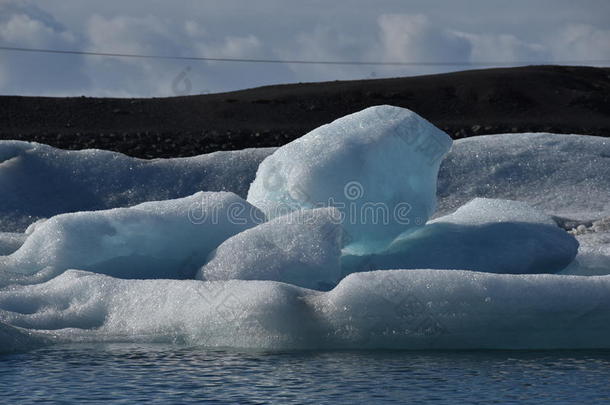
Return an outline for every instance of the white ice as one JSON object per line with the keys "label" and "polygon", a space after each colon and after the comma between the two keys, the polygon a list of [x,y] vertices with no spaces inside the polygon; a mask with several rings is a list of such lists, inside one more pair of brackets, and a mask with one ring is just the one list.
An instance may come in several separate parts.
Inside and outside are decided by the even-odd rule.
{"label": "white ice", "polygon": [[213,281],[237,279],[242,280],[271,280],[284,282],[307,288],[324,289],[336,285],[341,276],[340,264],[343,230],[340,223],[340,215],[335,208],[318,208],[320,209],[296,211],[249,229],[234,236],[223,243],[211,254],[208,263],[200,269],[197,275],[198,279]]}
{"label": "white ice", "polygon": [[[260,162],[277,149],[273,148],[248,149],[232,152],[219,152],[187,158],[145,160],[128,157],[119,153],[99,150],[67,151],[36,143],[0,140],[0,232],[22,231],[39,217],[47,217],[61,213],[135,205],[145,201],[184,197],[199,191],[232,191],[245,198]],[[610,215],[610,139],[592,136],[539,133],[483,135],[457,140],[441,165],[438,178],[438,216],[450,213],[475,197],[499,198],[525,201],[548,213],[579,219],[597,220]]]}
{"label": "white ice", "polygon": [[473,198],[480,197],[508,199],[526,202],[546,213],[579,220],[597,220],[610,216],[610,138],[581,135],[570,135],[539,133],[522,133],[479,136],[455,141],[451,151],[441,165],[438,182],[438,216],[450,213]]}
{"label": "white ice", "polygon": [[0,232],[21,232],[36,219],[69,212],[104,209],[130,206],[146,201],[171,199],[189,196],[199,191],[231,191],[245,198],[250,183],[253,179],[259,163],[272,149],[249,149],[231,152],[219,152],[187,158],[143,160],[129,157],[119,153],[99,150],[67,151],[36,143],[16,141],[0,141]]}
{"label": "white ice", "polygon": [[393,106],[376,106],[341,118],[321,127],[278,149],[261,163],[248,193],[248,201],[273,218],[296,209],[333,206],[341,210],[346,217],[343,224],[351,240],[350,246],[353,251],[364,252],[383,249],[399,234],[411,228],[423,225],[434,211],[436,202],[436,180],[440,161],[450,148],[452,142],[449,136],[412,111]]}
{"label": "white ice", "polygon": [[204,263],[207,255],[226,239],[258,223],[264,217],[262,213],[235,194],[227,192],[200,192],[186,198],[144,203],[128,208],[119,208],[107,210],[61,214],[37,225],[20,248],[8,256],[0,256],[0,272],[30,275],[52,268],[59,272],[75,268],[126,278],[192,278],[199,267]]}
{"label": "white ice", "polygon": [[[71,213],[75,211],[131,206],[144,201],[183,197],[201,190],[232,190],[244,195],[259,163],[272,149],[212,154],[193,158],[145,161],[103,151],[64,152],[43,145],[0,140],[0,252],[11,255],[0,258],[0,351],[13,351],[55,342],[107,341],[130,342],[177,342],[196,345],[272,349],[324,348],[495,349],[610,348],[610,277],[596,274],[610,274],[610,140],[595,137],[551,134],[507,134],[457,140],[439,170],[439,211],[426,227],[403,234],[390,248],[400,248],[401,263],[409,263],[411,269],[361,272],[345,276],[331,291],[321,292],[278,281],[243,280],[217,281],[159,279],[193,277],[213,249],[218,249],[201,273],[220,278],[271,278],[320,289],[337,275],[337,249],[352,237],[358,243],[362,230],[381,240],[423,224],[433,204],[434,167],[415,163],[427,149],[419,142],[445,136],[392,138],[389,127],[369,131],[355,126],[349,117],[308,134],[310,145],[289,156],[311,159],[312,167],[287,157],[277,160],[290,176],[277,180],[273,166],[264,168],[252,187],[273,200],[275,205],[297,202],[296,208],[313,208],[321,197],[361,207],[367,202],[415,204],[405,217],[414,221],[394,229],[366,226],[347,229],[342,242],[319,241],[325,227],[294,228],[281,217],[256,227],[263,214],[233,194],[202,193],[169,202],[148,202],[132,208]],[[430,133],[426,122],[400,109],[381,108],[396,130],[408,128],[415,133]],[[575,260],[559,274],[513,275],[481,272],[543,272],[559,270],[573,254],[575,240],[554,223],[571,230],[581,246]],[[453,270],[417,269],[416,259],[432,268],[431,259]],[[476,197],[516,200],[527,203],[477,200],[446,216]],[[206,226],[206,207],[218,214],[215,226]],[[232,209],[213,210],[219,201],[236,202]],[[405,199],[409,191],[422,192],[421,202]],[[31,225],[26,234],[16,234],[41,217],[52,217]],[[266,237],[275,243],[259,250]],[[393,187],[404,187],[396,197],[390,192]],[[347,135],[362,131],[358,142]],[[209,204],[196,197],[213,196]],[[344,223],[351,212],[343,210]]]}
{"label": "white ice", "polygon": [[320,292],[271,281],[126,280],[80,271],[69,271],[45,283],[0,290],[0,317],[3,322],[35,332],[37,336],[46,336],[60,342],[104,341],[123,342],[177,342],[191,345],[267,349],[339,349],[362,348],[439,349],[553,349],[610,348],[610,276],[588,277],[553,275],[506,275],[450,270],[401,270],[358,273],[349,276],[330,292]]}
{"label": "white ice", "polygon": [[398,237],[386,251],[370,255],[347,255],[342,258],[343,274],[365,271],[388,269],[457,269],[506,274],[556,273],[568,266],[575,258],[578,248],[578,241],[563,229],[559,228],[552,218],[522,202],[503,200],[478,198],[461,207],[454,213],[431,221],[423,227],[413,232]]}

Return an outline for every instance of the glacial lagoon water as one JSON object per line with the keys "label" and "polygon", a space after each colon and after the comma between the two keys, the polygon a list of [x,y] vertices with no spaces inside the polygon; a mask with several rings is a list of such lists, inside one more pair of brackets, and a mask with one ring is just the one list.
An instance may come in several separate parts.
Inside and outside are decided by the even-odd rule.
{"label": "glacial lagoon water", "polygon": [[0,355],[0,403],[95,403],[111,401],[118,403],[242,403],[246,404],[275,403],[429,403],[447,404],[464,403],[507,403],[590,404],[610,401],[610,351],[306,351],[275,352],[219,350],[171,345],[137,344],[82,344],[52,346],[20,354]]}

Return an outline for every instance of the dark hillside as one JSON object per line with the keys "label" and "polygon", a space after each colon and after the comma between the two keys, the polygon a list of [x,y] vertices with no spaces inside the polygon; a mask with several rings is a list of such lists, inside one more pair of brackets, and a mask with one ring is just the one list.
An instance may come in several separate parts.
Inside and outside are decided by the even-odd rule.
{"label": "dark hillside", "polygon": [[492,133],[538,131],[610,136],[610,68],[547,66],[524,67],[465,71],[446,74],[402,78],[280,85],[264,87],[228,93],[152,99],[60,98],[0,96],[0,139],[32,140],[67,149],[99,148],[119,151],[137,157],[162,157],[187,156],[219,150],[281,145],[327,122],[372,105],[389,104],[405,107],[415,111],[446,131],[455,138]]}

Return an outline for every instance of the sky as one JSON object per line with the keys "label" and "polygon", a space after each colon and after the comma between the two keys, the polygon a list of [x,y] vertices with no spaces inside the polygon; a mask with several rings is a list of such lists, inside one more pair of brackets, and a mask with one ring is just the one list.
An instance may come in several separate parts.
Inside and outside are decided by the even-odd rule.
{"label": "sky", "polygon": [[158,97],[228,91],[271,84],[421,75],[476,68],[482,63],[494,66],[552,63],[610,66],[610,0],[401,0],[362,1],[358,0],[283,0],[165,0],[0,0],[0,46],[13,47],[149,55],[287,60],[363,61],[413,63],[463,63],[459,65],[416,65],[412,66],[275,64],[146,59],[21,52],[0,50],[0,94],[60,96]]}

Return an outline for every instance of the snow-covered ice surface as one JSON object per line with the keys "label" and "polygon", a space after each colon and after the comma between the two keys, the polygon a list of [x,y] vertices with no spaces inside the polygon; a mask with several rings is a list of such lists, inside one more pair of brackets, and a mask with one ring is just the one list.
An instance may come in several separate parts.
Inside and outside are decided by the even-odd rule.
{"label": "snow-covered ice surface", "polygon": [[[381,107],[346,118],[312,132],[309,138],[324,137],[324,143],[278,149],[267,161],[250,191],[250,201],[264,211],[285,197],[309,209],[308,202],[334,197],[359,207],[368,201],[395,208],[406,197],[420,221],[391,228],[349,226],[350,211],[336,207],[343,214],[339,224],[329,218],[330,210],[298,211],[266,222],[262,212],[234,194],[210,192],[226,190],[245,196],[261,162],[276,149],[225,152],[190,158],[144,161],[105,151],[67,152],[32,143],[0,141],[0,267],[0,352],[22,350],[55,342],[173,342],[192,345],[273,349],[364,348],[610,348],[610,140],[588,136],[547,134],[507,134],[457,140],[439,168],[438,180],[438,209],[431,220],[436,169],[420,142],[445,136],[416,115],[391,107]],[[359,240],[366,251],[367,236],[378,242],[376,260],[342,278],[355,251],[348,247]],[[273,173],[293,173],[292,187],[268,181]],[[398,234],[388,249],[380,254],[379,247]],[[274,161],[286,166],[286,171],[272,168]]]}
{"label": "snow-covered ice surface", "polygon": [[437,216],[448,214],[475,197],[501,198],[527,202],[546,213],[578,220],[595,220],[610,216],[610,139],[583,135],[566,135],[542,133],[522,133],[479,136],[455,141],[451,151],[441,165],[438,183],[438,207]]}
{"label": "snow-covered ice surface", "polygon": [[274,150],[264,148],[230,152],[219,152],[187,158],[143,160],[129,157],[119,153],[99,150],[67,151],[40,144],[20,141],[0,141],[0,232],[23,232],[29,224],[41,217],[49,217],[57,214],[77,211],[106,209],[129,206],[148,201],[170,199],[189,196],[199,191],[231,191],[245,198],[250,184],[261,160]]}

